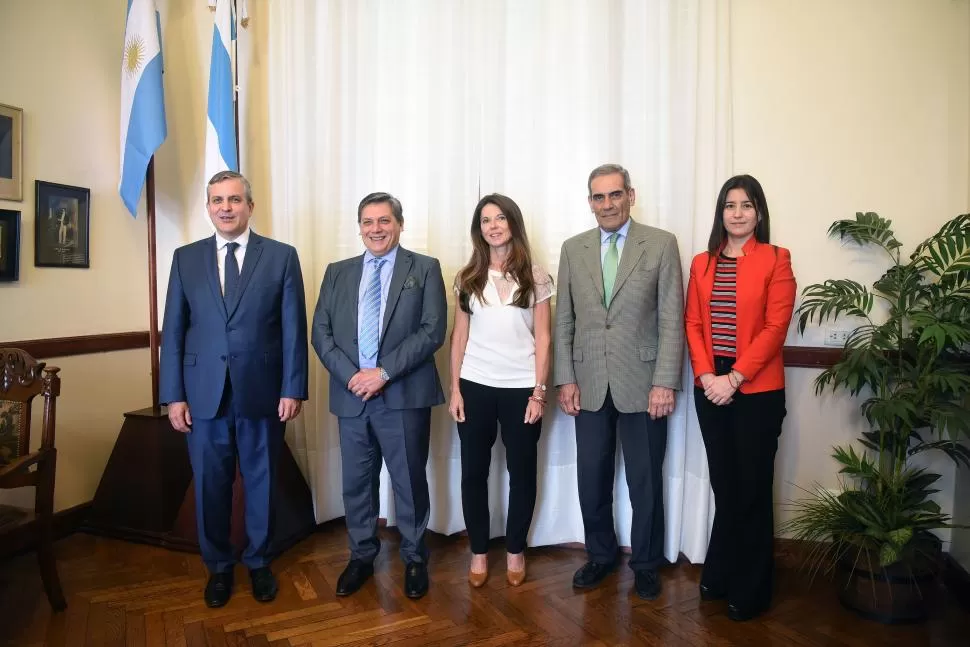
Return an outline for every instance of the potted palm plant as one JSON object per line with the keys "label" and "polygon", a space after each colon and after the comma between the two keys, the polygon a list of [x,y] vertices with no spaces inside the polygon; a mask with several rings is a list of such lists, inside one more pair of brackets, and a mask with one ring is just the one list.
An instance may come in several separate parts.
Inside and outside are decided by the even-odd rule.
{"label": "potted palm plant", "polygon": [[962,443],[970,433],[970,213],[955,217],[915,248],[906,258],[888,220],[873,213],[857,213],[855,219],[835,221],[828,232],[831,237],[884,252],[891,265],[870,287],[849,279],[832,279],[804,288],[797,326],[802,334],[809,323],[821,324],[846,316],[862,322],[847,337],[840,360],[816,378],[816,392],[846,392],[861,399],[860,409],[869,427],[858,440],[860,452],[852,446],[834,447],[833,456],[841,470],[840,486],[833,491],[817,485],[789,507],[793,515],[782,530],[812,546],[807,562],[813,574],[826,572],[838,575],[841,603],[864,616],[889,623],[918,621],[927,617],[927,583],[934,578],[941,545],[933,531],[951,526],[951,519],[931,497],[940,475],[919,466],[917,456],[930,452],[942,452],[960,466],[970,466],[970,450]]}

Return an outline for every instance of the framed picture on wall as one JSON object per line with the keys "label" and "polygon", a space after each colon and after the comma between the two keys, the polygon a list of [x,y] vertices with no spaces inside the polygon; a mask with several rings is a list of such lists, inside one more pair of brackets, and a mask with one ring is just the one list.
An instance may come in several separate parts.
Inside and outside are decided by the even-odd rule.
{"label": "framed picture on wall", "polygon": [[18,201],[23,200],[22,171],[22,149],[23,111],[19,108],[0,104],[0,199]]}
{"label": "framed picture on wall", "polygon": [[19,277],[20,222],[22,217],[20,211],[0,210],[0,282],[18,281]]}
{"label": "framed picture on wall", "polygon": [[90,266],[89,232],[90,226],[90,189],[46,182],[37,180],[35,184],[36,199],[35,232],[35,266],[44,267],[86,268]]}

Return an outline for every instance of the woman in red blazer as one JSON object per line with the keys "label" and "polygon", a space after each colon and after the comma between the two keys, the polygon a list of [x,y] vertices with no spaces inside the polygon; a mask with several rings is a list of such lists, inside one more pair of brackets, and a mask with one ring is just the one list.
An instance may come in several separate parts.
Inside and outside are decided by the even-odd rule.
{"label": "woman in red blazer", "polygon": [[769,212],[761,184],[748,174],[730,178],[720,190],[708,250],[694,257],[690,270],[685,317],[686,334],[695,381],[695,407],[705,444],[716,507],[713,528],[700,586],[703,600],[728,599],[728,616],[738,621],[756,617],[770,606],[773,584],[773,470],[778,437],[786,414],[782,349],[793,311],[796,290],[789,250],[769,244]]}

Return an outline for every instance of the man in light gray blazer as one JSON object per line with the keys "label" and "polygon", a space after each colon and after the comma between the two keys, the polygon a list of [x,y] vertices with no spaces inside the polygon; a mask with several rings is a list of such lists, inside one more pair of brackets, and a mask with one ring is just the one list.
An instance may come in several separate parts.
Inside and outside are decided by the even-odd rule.
{"label": "man in light gray blazer", "polygon": [[410,598],[421,598],[428,590],[428,550],[424,538],[431,510],[426,472],[429,448],[431,407],[445,402],[433,356],[445,339],[447,312],[443,279],[438,260],[406,250],[398,244],[403,225],[402,203],[388,193],[371,193],[361,201],[357,211],[360,233],[367,250],[365,254],[328,265],[313,319],[312,344],[330,375],[329,395],[330,411],[338,417],[341,448],[343,497],[352,558],[338,580],[336,595],[348,595],[359,589],[373,573],[373,562],[381,546],[376,532],[379,508],[378,489],[382,460],[387,464],[395,497],[395,509],[401,538],[400,555],[406,564],[405,593]]}
{"label": "man in light gray blazer", "polygon": [[633,513],[630,567],[636,572],[635,587],[640,598],[654,599],[661,594],[657,568],[664,563],[663,465],[666,446],[667,417],[675,407],[675,391],[680,388],[684,337],[682,269],[677,243],[672,233],[634,222],[629,216],[636,197],[628,172],[620,165],[608,164],[593,169],[588,180],[588,203],[600,226],[566,240],[562,247],[558,278],[559,284],[555,338],[555,383],[559,388],[559,403],[564,412],[576,418],[578,484],[588,562],[576,572],[572,584],[579,589],[595,587],[615,568],[618,552],[613,513],[616,437],[621,441]]}

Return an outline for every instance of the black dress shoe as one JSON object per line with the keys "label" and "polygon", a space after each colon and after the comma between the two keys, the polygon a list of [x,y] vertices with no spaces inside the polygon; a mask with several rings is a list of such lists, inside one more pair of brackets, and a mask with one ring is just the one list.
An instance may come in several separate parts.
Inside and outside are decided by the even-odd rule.
{"label": "black dress shoe", "polygon": [[729,603],[727,611],[728,617],[732,620],[740,622],[750,620],[760,615],[768,609],[766,607],[743,608]]}
{"label": "black dress shoe", "polygon": [[252,592],[254,599],[260,602],[268,602],[274,600],[278,591],[278,585],[275,577],[269,567],[261,567],[250,570],[250,574],[252,587]]}
{"label": "black dress shoe", "polygon": [[405,593],[408,598],[415,599],[421,598],[427,593],[429,586],[429,581],[427,569],[427,564],[420,562],[411,562],[406,566],[405,581]]}
{"label": "black dress shoe", "polygon": [[701,583],[699,587],[701,600],[706,601],[713,601],[725,599],[726,595]]}
{"label": "black dress shoe", "polygon": [[233,585],[233,571],[211,574],[207,583],[204,594],[204,599],[207,606],[211,608],[224,607],[231,597]]}
{"label": "black dress shoe", "polygon": [[582,589],[595,587],[607,576],[615,569],[616,562],[604,564],[590,561],[585,564],[574,574],[572,583],[573,587]]}
{"label": "black dress shoe", "polygon": [[654,600],[658,598],[661,592],[661,585],[657,570],[647,569],[635,571],[635,590],[639,598],[646,600]]}
{"label": "black dress shoe", "polygon": [[359,590],[368,578],[372,576],[374,571],[372,563],[356,559],[352,559],[339,577],[337,582],[336,595],[341,596],[347,596]]}

